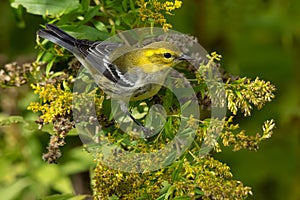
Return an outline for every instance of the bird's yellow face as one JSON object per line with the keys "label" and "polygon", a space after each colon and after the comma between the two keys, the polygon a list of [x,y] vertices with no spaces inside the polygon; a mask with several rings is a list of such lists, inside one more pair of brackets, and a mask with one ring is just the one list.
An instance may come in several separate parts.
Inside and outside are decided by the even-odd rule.
{"label": "bird's yellow face", "polygon": [[172,65],[172,64],[179,56],[178,52],[173,51],[169,49],[163,48],[160,48],[156,49],[145,49],[143,53],[145,58],[147,58],[149,62],[154,63],[152,64],[163,65]]}
{"label": "bird's yellow face", "polygon": [[140,52],[140,56],[138,65],[143,67],[142,68],[146,73],[157,72],[166,68],[172,67],[178,63],[181,59],[180,58],[181,52],[175,48],[171,49],[171,48],[160,47],[158,48],[143,48]]}
{"label": "bird's yellow face", "polygon": [[148,45],[142,48],[135,49],[126,53],[115,60],[114,62],[121,70],[125,68],[124,72],[125,71],[135,70],[135,68],[141,69],[146,73],[153,73],[175,66],[178,62],[182,60],[182,54],[178,48],[174,45],[170,43],[166,42],[156,42]]}

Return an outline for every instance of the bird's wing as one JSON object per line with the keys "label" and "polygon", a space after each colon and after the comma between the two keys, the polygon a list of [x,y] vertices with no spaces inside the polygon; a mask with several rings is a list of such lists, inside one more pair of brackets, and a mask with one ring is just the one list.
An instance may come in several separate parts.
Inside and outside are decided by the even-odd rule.
{"label": "bird's wing", "polygon": [[85,40],[77,40],[76,45],[78,49],[83,56],[84,59],[88,62],[90,66],[102,74],[107,78],[120,85],[126,87],[133,87],[135,84],[119,67],[112,63],[110,57],[116,49],[122,46],[122,44],[120,43],[102,42],[93,42]]}
{"label": "bird's wing", "polygon": [[134,86],[134,81],[132,81],[115,65],[111,63],[109,56],[118,48],[123,45],[121,43],[105,42],[97,42],[86,40],[79,40],[66,33],[66,32],[56,26],[52,24],[47,24],[46,29],[37,31],[37,34],[41,37],[47,39],[52,42],[63,47],[75,55],[80,61],[83,65],[87,64],[87,68],[93,73],[94,72],[101,74],[110,80],[124,87],[130,87]]}

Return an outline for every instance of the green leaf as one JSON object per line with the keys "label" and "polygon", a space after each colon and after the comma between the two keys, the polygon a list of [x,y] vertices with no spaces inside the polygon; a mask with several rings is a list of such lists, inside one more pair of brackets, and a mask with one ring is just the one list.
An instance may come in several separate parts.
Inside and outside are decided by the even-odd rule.
{"label": "green leaf", "polygon": [[119,197],[115,196],[117,195],[113,195],[109,197],[108,200],[119,200]]}
{"label": "green leaf", "polygon": [[46,15],[52,15],[52,16],[65,14],[75,9],[79,8],[80,5],[78,0],[16,0],[10,4],[14,8],[18,8],[21,4],[25,9],[26,7],[27,12],[33,14],[45,16]]}
{"label": "green leaf", "polygon": [[63,29],[73,36],[73,37],[81,39],[98,40],[104,40],[108,38],[109,36],[109,34],[108,33],[97,30],[97,29],[90,26],[82,25],[76,26],[78,25],[68,25],[66,26],[61,26],[62,30]]}
{"label": "green leaf", "polygon": [[78,147],[73,149],[72,149],[68,152],[64,154],[65,164],[60,167],[60,171],[61,170],[66,174],[68,175],[75,174],[82,172],[87,171],[95,164],[93,160],[93,158],[91,154],[83,150],[82,147]]}
{"label": "green leaf", "polygon": [[25,28],[25,26],[26,26],[24,17],[26,12],[26,9],[22,6],[21,5],[16,8],[18,9],[13,9],[13,13],[14,13],[17,24],[18,27],[21,28]]}
{"label": "green leaf", "polygon": [[43,125],[42,130],[44,132],[46,132],[52,135],[53,133],[54,135],[53,127],[53,123],[49,123],[51,124],[47,124]]}
{"label": "green leaf", "polygon": [[53,195],[43,198],[43,200],[82,200],[87,199],[88,196],[86,195],[81,195],[75,196],[72,194],[60,194],[58,195]]}
{"label": "green leaf", "polygon": [[91,19],[100,13],[99,11],[100,5],[99,5],[97,6],[96,6],[92,8],[91,8],[86,12],[84,16],[84,20],[80,22],[82,23],[80,24],[84,24],[90,21],[91,21]]}
{"label": "green leaf", "polygon": [[175,136],[174,135],[173,131],[172,126],[173,128],[172,123],[172,118],[168,118],[167,123],[166,122],[164,127],[165,129],[165,133],[166,137],[171,139]]}
{"label": "green leaf", "polygon": [[87,11],[89,7],[90,3],[90,0],[81,0],[81,4],[82,8],[83,11]]}
{"label": "green leaf", "polygon": [[58,72],[56,72],[49,77],[49,79],[53,79],[54,78],[62,75],[63,74],[65,73],[61,71]]}
{"label": "green leaf", "polygon": [[10,116],[0,115],[0,126],[10,125],[11,124],[20,123],[24,122],[24,120],[22,116]]}
{"label": "green leaf", "polygon": [[162,195],[155,199],[158,200],[164,200],[166,198],[163,198],[167,195],[166,194],[162,194]]}
{"label": "green leaf", "polygon": [[188,100],[190,101],[186,101],[181,107],[181,113],[183,111],[191,104],[192,100]]}
{"label": "green leaf", "polygon": [[49,77],[51,69],[56,59],[55,58],[54,56],[49,63],[48,61],[48,64],[46,66],[46,71],[45,72],[47,77]]}
{"label": "green leaf", "polygon": [[51,187],[57,191],[61,193],[71,193],[72,191],[72,184],[70,178],[66,175],[66,171],[62,170],[60,166],[56,165],[43,165],[36,169],[34,175],[34,179],[38,181],[39,183],[44,185],[48,187]]}
{"label": "green leaf", "polygon": [[173,163],[177,165],[176,166],[173,172],[172,173],[172,180],[173,180],[175,181],[180,179],[180,172],[181,172],[184,160],[182,160],[184,159],[180,160],[176,163]]}
{"label": "green leaf", "polygon": [[122,2],[122,6],[124,11],[127,12],[128,8],[128,0],[123,0]]}
{"label": "green leaf", "polygon": [[97,30],[98,29],[100,31],[108,33],[108,31],[104,23],[99,21],[95,21],[97,20],[93,21],[93,23]]}
{"label": "green leaf", "polygon": [[176,187],[173,186],[169,187],[169,188],[166,194],[164,199],[166,200],[170,198],[168,197],[171,197],[173,194],[175,190],[175,188]]}
{"label": "green leaf", "polygon": [[174,200],[191,200],[191,197],[187,196],[183,196],[179,197],[175,197]]}
{"label": "green leaf", "polygon": [[172,105],[173,105],[174,101],[174,96],[172,91],[168,89],[165,91],[165,93],[164,97],[165,101],[163,101],[163,106],[166,110],[166,112],[169,112]]}
{"label": "green leaf", "polygon": [[135,4],[133,0],[130,0],[130,5],[129,3],[130,6],[130,8],[133,12],[136,8],[135,7]]}
{"label": "green leaf", "polygon": [[202,195],[204,194],[204,192],[200,190],[202,189],[198,188],[195,188],[195,194]]}
{"label": "green leaf", "polygon": [[23,121],[25,122],[23,128],[29,131],[34,131],[39,130],[38,127],[37,123],[33,120],[25,120],[27,121]]}
{"label": "green leaf", "polygon": [[17,180],[13,183],[11,185],[5,186],[1,186],[0,193],[1,199],[10,200],[16,199],[24,189],[32,184],[29,180],[28,178],[24,178]]}
{"label": "green leaf", "polygon": [[163,188],[160,190],[160,194],[165,194],[171,186],[171,184],[167,181],[163,181],[162,186],[163,184]]}

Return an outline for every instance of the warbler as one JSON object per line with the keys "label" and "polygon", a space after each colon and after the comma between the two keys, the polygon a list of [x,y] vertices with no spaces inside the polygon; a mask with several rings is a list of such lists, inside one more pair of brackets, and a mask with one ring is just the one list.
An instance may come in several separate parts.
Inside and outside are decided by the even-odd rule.
{"label": "warbler", "polygon": [[141,48],[126,47],[126,45],[119,43],[83,40],[79,40],[71,36],[53,24],[47,24],[45,30],[39,30],[36,34],[66,49],[75,55],[82,65],[87,68],[96,79],[97,84],[109,95],[115,98],[120,99],[130,98],[131,101],[142,100],[152,97],[158,92],[170,69],[182,60],[190,59],[189,57],[181,53],[179,49],[174,45],[166,41],[154,42]]}
{"label": "warbler", "polygon": [[[93,76],[96,82],[104,92],[116,99],[126,99],[130,98],[130,101],[144,100],[153,96],[160,90],[161,86],[169,72],[178,62],[189,59],[189,57],[181,53],[178,47],[171,43],[164,41],[154,42],[143,47],[137,48],[126,46],[125,44],[102,41],[94,41],[77,39],[68,34],[53,24],[47,24],[46,29],[38,30],[37,35],[54,43],[66,49],[75,55],[84,67],[88,69]],[[127,113],[134,121],[140,125],[129,113]]]}

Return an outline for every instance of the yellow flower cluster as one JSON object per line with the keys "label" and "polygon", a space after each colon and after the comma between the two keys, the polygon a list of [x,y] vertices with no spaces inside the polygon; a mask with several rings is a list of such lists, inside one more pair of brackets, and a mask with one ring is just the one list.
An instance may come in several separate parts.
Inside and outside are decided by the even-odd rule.
{"label": "yellow flower cluster", "polygon": [[261,80],[257,77],[254,81],[250,79],[245,77],[237,80],[230,84],[225,84],[226,94],[227,99],[228,103],[228,108],[235,116],[239,108],[244,115],[245,116],[250,116],[254,105],[257,109],[261,109],[266,103],[271,101],[275,97],[274,92],[276,87],[268,81]]}
{"label": "yellow flower cluster", "polygon": [[233,116],[231,116],[225,121],[223,131],[221,135],[220,136],[222,142],[224,146],[231,146],[233,147],[233,151],[238,151],[242,149],[246,149],[254,151],[258,150],[259,146],[259,145],[262,141],[267,139],[271,137],[273,133],[273,131],[275,127],[275,123],[273,119],[265,121],[262,127],[262,134],[258,133],[249,135],[247,135],[245,130],[239,130],[239,124],[234,124],[233,121]]}
{"label": "yellow flower cluster", "polygon": [[[155,7],[160,10],[164,10],[168,12],[172,11],[181,7],[182,5],[182,1],[178,0],[173,1],[175,2],[167,1],[164,3],[163,3],[156,1],[153,2],[154,7]],[[166,13],[171,15],[173,13]]]}
{"label": "yellow flower cluster", "polygon": [[112,193],[121,199],[143,199],[140,197],[147,197],[147,199],[159,199],[159,197],[185,197],[189,196],[189,199],[196,199],[197,197],[201,197],[201,199],[244,199],[247,195],[252,194],[251,188],[243,185],[240,181],[234,180],[229,167],[209,156],[200,159],[198,157],[193,163],[187,159],[176,161],[170,166],[153,172],[141,173],[128,173],[113,169],[111,169],[99,162],[96,167],[94,177],[93,176],[94,184],[93,189],[95,193],[94,199],[108,199]]}
{"label": "yellow flower cluster", "polygon": [[39,95],[39,99],[41,99],[41,102],[31,102],[27,109],[32,111],[34,112],[38,112],[40,111],[42,113],[41,118],[46,123],[52,122],[55,117],[70,114],[71,110],[72,102],[72,95],[71,91],[65,90],[62,89],[60,84],[56,86],[49,84],[46,85],[42,87],[40,85],[36,85],[32,84],[31,87],[33,88],[34,92],[34,93]]}
{"label": "yellow flower cluster", "polygon": [[147,21],[146,20],[154,24],[158,24],[162,25],[164,30],[168,30],[168,29],[172,28],[172,25],[168,23],[165,17],[165,15],[172,15],[171,11],[173,11],[176,9],[180,8],[182,5],[182,1],[178,0],[172,1],[167,1],[163,3],[157,0],[140,0],[136,3],[139,7],[139,14],[142,20],[143,21]]}

